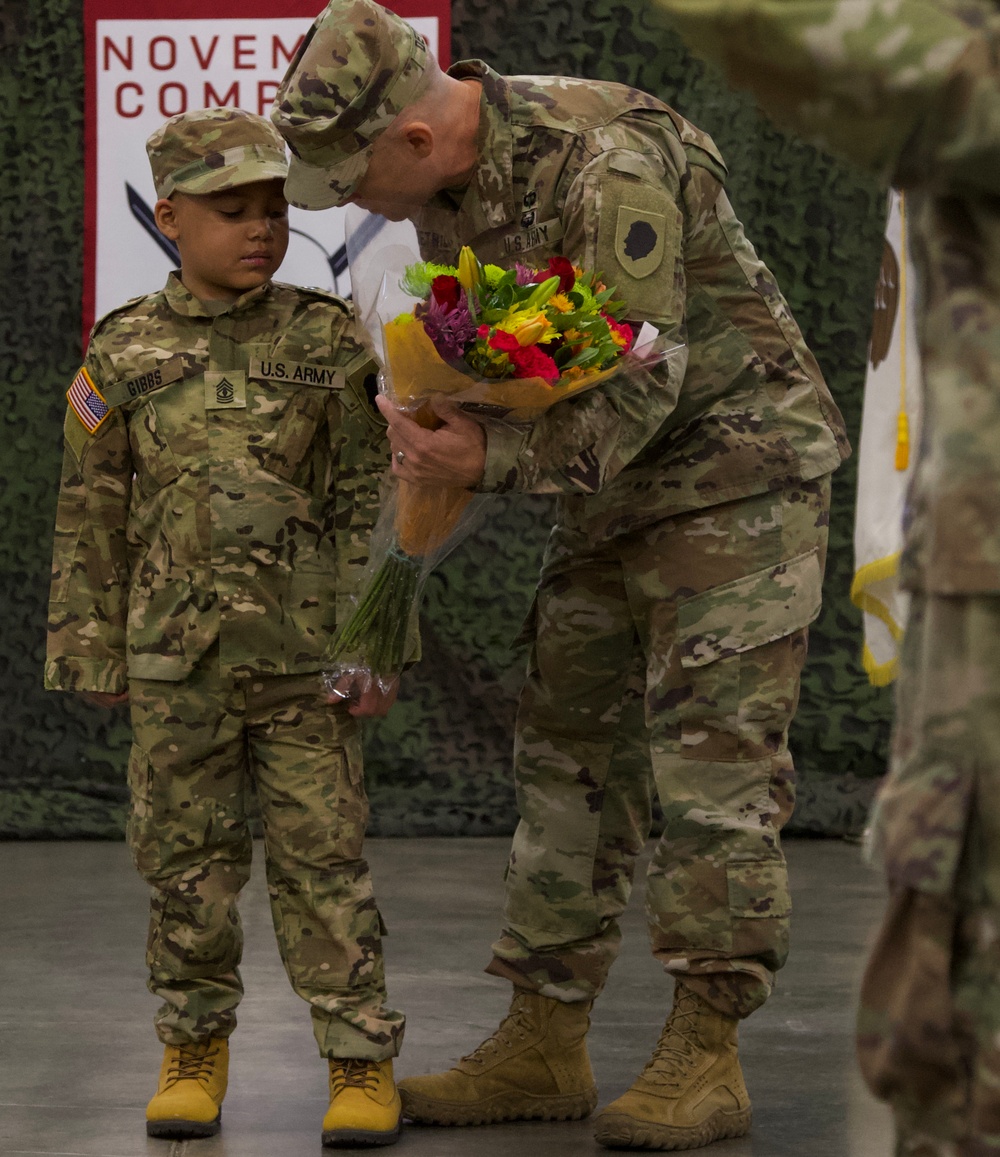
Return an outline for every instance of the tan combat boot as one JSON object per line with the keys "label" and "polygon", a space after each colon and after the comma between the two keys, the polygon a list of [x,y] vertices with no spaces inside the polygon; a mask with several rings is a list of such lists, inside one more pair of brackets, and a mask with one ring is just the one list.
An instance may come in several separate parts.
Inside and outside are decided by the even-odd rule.
{"label": "tan combat boot", "polygon": [[322,1123],[322,1141],[324,1146],[345,1147],[388,1145],[398,1141],[402,1105],[393,1079],[393,1060],[338,1059],[329,1058],[330,1105]]}
{"label": "tan combat boot", "polygon": [[742,1136],[750,1129],[751,1109],[737,1054],[738,1020],[723,1016],[699,996],[677,982],[674,1005],[650,1061],[629,1090],[602,1110],[595,1123],[595,1140],[608,1147],[665,1150],[694,1149],[720,1139]]}
{"label": "tan combat boot", "polygon": [[566,1003],[523,990],[516,990],[509,1012],[494,1034],[448,1072],[407,1078],[400,1082],[404,1116],[416,1121],[444,1125],[469,1125],[528,1119],[571,1120],[587,1116],[597,1104],[597,1092],[585,1044],[591,1002]]}
{"label": "tan combat boot", "polygon": [[227,1088],[229,1052],[227,1039],[210,1039],[204,1042],[165,1047],[157,1092],[148,1104],[146,1112],[148,1136],[180,1139],[212,1136],[220,1131],[221,1107]]}

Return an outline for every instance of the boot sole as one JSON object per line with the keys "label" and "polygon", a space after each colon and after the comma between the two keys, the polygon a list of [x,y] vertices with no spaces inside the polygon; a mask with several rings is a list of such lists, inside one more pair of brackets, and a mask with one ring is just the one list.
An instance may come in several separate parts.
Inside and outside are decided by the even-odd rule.
{"label": "boot sole", "polygon": [[751,1109],[734,1112],[718,1111],[697,1126],[684,1128],[661,1125],[622,1114],[602,1115],[595,1124],[594,1139],[604,1147],[658,1150],[663,1151],[693,1149],[708,1145],[715,1141],[743,1136],[751,1128]]}
{"label": "boot sole", "polygon": [[151,1137],[182,1140],[213,1136],[219,1133],[221,1126],[221,1111],[219,1115],[213,1122],[199,1122],[181,1119],[154,1121],[146,1121],[146,1134]]}
{"label": "boot sole", "polygon": [[357,1129],[340,1129],[324,1131],[322,1135],[322,1143],[324,1147],[374,1147],[394,1144],[399,1138],[400,1130],[398,1125],[393,1131],[376,1131]]}
{"label": "boot sole", "polygon": [[501,1094],[473,1105],[438,1101],[401,1089],[404,1116],[415,1122],[449,1126],[478,1125],[524,1120],[564,1121],[581,1119],[589,1115],[597,1105],[598,1096],[596,1087],[584,1093],[553,1097],[534,1097],[521,1093],[513,1095]]}

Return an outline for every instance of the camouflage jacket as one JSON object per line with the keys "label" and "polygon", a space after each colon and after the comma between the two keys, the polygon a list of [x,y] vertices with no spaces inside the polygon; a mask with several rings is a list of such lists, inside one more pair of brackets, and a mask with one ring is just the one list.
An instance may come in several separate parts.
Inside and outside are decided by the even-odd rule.
{"label": "camouflage jacket", "polygon": [[[365,397],[364,379],[372,366],[355,339],[349,307],[329,294],[275,283],[250,291],[222,312],[211,313],[172,275],[163,291],[129,302],[97,322],[83,369],[74,384],[65,423],[65,449],[55,537],[45,681],[50,689],[120,692],[131,677],[179,681],[217,639],[222,670],[238,675],[300,673],[318,670],[338,618],[344,614],[367,556],[367,540],[378,509],[378,476],[389,460],[384,425]],[[91,434],[79,413],[92,425],[105,407],[88,393],[92,385],[110,408]]]}
{"label": "camouflage jacket", "polygon": [[490,429],[484,490],[521,490],[562,494],[560,521],[601,539],[685,510],[708,506],[828,473],[848,453],[842,419],[778,287],[744,235],[724,192],[726,169],[713,141],[657,99],[622,85],[555,77],[501,77],[477,60],[453,65],[451,76],[481,80],[480,164],[464,194],[439,193],[414,219],[424,258],[451,263],[464,243],[482,260],[509,267],[517,261],[544,267],[549,256],[564,255],[615,286],[632,322],[648,321],[683,350],[651,371],[632,367],[578,398],[555,406],[526,433]]}
{"label": "camouflage jacket", "polygon": [[1000,14],[995,4],[906,0],[889,6],[876,0],[751,0],[661,0],[695,50],[721,61],[733,83],[749,88],[775,119],[908,191],[909,234],[920,287],[918,327],[923,379],[923,428],[908,504],[902,579],[909,588],[935,594],[1000,593],[1000,231]]}

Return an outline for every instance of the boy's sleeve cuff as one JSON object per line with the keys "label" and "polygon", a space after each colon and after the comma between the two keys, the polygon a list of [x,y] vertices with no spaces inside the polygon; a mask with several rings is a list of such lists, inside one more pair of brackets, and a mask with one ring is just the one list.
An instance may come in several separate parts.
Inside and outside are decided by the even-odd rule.
{"label": "boy's sleeve cuff", "polygon": [[90,691],[117,694],[127,689],[127,672],[124,664],[115,660],[100,660],[63,656],[46,661],[44,672],[44,687],[48,690],[71,691]]}

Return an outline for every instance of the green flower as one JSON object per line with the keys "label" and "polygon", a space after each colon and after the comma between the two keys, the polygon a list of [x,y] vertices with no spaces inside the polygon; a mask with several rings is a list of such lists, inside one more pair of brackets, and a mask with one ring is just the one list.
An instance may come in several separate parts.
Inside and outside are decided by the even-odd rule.
{"label": "green flower", "polygon": [[435,277],[443,275],[457,276],[457,271],[455,267],[429,262],[418,262],[406,267],[404,274],[399,283],[400,288],[408,295],[419,298],[426,298],[430,293],[432,283]]}

